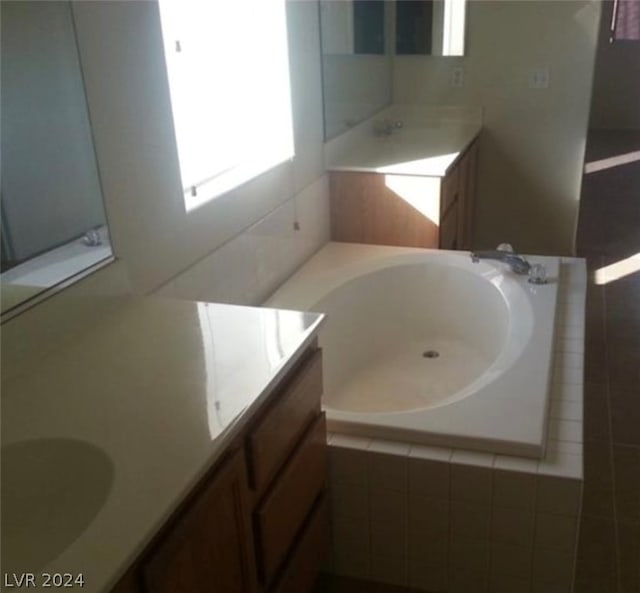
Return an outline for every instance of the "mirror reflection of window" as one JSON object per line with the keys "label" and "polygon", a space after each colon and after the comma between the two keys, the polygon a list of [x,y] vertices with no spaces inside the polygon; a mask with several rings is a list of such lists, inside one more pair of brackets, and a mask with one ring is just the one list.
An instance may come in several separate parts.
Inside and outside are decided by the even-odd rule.
{"label": "mirror reflection of window", "polygon": [[1,183],[2,307],[4,311],[81,271],[111,257],[111,252],[96,162],[70,3],[55,1],[3,1],[1,25],[1,77],[2,179]]}
{"label": "mirror reflection of window", "polygon": [[466,22],[466,0],[402,0],[396,2],[396,38],[395,51],[397,55],[423,55],[446,56],[464,56],[464,46]]}

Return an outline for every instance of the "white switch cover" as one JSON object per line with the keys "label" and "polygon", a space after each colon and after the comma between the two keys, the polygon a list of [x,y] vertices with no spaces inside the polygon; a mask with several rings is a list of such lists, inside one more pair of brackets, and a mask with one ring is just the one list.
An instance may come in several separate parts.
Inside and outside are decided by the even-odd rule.
{"label": "white switch cover", "polygon": [[539,89],[548,88],[550,83],[549,68],[545,67],[543,68],[538,68],[531,70],[529,77],[529,88]]}
{"label": "white switch cover", "polygon": [[450,85],[453,87],[464,87],[464,70],[462,66],[458,66],[451,69],[450,76]]}

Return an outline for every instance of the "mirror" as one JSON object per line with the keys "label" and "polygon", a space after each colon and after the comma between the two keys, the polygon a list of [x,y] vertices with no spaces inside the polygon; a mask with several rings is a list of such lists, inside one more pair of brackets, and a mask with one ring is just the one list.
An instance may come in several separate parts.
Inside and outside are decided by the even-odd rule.
{"label": "mirror", "polygon": [[322,59],[325,141],[329,140],[374,114],[391,102],[391,63],[392,3],[387,0],[320,0],[320,20]]}
{"label": "mirror", "polygon": [[392,55],[401,55],[464,56],[467,0],[320,0],[320,32],[322,52],[322,63],[325,142],[353,127],[391,103],[392,89],[391,75]]}
{"label": "mirror", "polygon": [[76,43],[71,5],[64,1],[3,1],[1,25],[1,168],[1,259],[2,315],[28,302],[37,301],[43,291],[67,283],[95,266],[111,261],[112,256],[79,59]]}
{"label": "mirror", "polygon": [[396,30],[395,54],[402,55],[464,56],[465,29],[466,25],[466,0],[401,0],[396,3]]}

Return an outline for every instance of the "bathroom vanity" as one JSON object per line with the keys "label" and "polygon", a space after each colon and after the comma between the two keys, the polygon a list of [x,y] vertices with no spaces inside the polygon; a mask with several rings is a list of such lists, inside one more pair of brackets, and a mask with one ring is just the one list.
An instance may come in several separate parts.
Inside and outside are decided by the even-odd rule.
{"label": "bathroom vanity", "polygon": [[370,137],[355,144],[329,160],[332,240],[337,241],[411,247],[452,249],[470,249],[475,198],[475,184],[478,154],[478,135],[481,129],[478,124],[445,122],[423,126],[409,126],[382,137]]}
{"label": "bathroom vanity", "polygon": [[[127,298],[92,327],[61,343],[27,367],[11,370],[3,379],[3,467],[6,460],[12,474],[3,476],[3,512],[23,519],[33,514],[44,518],[26,546],[21,541],[19,520],[3,526],[3,570],[5,574],[34,573],[39,591],[43,573],[81,576],[85,592],[154,593],[209,590],[213,582],[220,591],[244,593],[309,591],[330,540],[326,493],[326,428],[320,405],[322,389],[322,354],[315,340],[323,315],[280,310],[157,299]],[[34,484],[23,480],[32,463],[43,456],[50,460],[35,471],[65,494],[60,498],[24,491]],[[76,529],[64,539],[53,533],[46,517],[66,513],[63,523]],[[5,578],[2,591],[12,588]]]}

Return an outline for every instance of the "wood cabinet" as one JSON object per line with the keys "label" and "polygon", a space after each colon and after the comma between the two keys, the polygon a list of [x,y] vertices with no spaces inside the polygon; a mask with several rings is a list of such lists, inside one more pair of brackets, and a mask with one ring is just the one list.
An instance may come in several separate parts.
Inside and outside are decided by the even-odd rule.
{"label": "wood cabinet", "polygon": [[287,375],[230,446],[222,461],[218,461],[209,474],[180,507],[112,593],[306,593],[311,591],[329,543],[329,518],[327,510],[326,422],[320,406],[322,387],[322,351],[313,345]]}
{"label": "wood cabinet", "polygon": [[155,593],[193,593],[203,591],[219,591],[227,593],[252,593],[256,590],[252,554],[252,538],[248,514],[246,474],[242,451],[238,451],[222,465],[215,475],[194,498],[166,535],[161,540],[147,562],[142,567],[145,590]]}
{"label": "wood cabinet", "polygon": [[477,165],[477,141],[473,141],[444,177],[417,176],[335,171],[330,173],[331,225],[332,240],[339,241],[414,247],[451,249],[467,249],[471,247],[475,201],[475,181]]}

